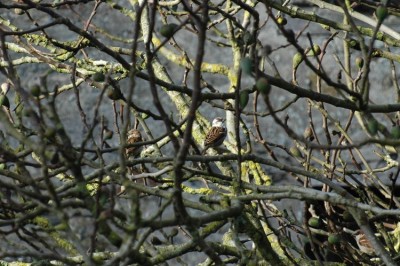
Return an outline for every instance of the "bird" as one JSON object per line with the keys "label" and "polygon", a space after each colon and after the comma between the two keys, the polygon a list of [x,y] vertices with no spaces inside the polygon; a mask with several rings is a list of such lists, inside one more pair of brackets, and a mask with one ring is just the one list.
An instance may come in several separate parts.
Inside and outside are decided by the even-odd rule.
{"label": "bird", "polygon": [[204,146],[202,153],[203,155],[210,148],[214,148],[220,146],[224,141],[227,134],[227,131],[224,125],[224,121],[226,120],[220,117],[216,117],[212,122],[212,126],[206,135],[203,146]]}
{"label": "bird", "polygon": [[[126,142],[127,146],[125,149],[125,153],[127,158],[136,158],[139,156],[143,149],[143,145],[130,146],[133,144],[138,143],[143,141],[143,139],[140,131],[135,127],[129,130],[127,134],[127,138]],[[147,172],[147,170],[143,163],[142,163],[140,167],[132,166],[128,167],[129,174],[132,175],[138,175]],[[125,193],[126,188],[122,185],[118,190],[117,196],[118,194],[118,196]],[[143,182],[146,186],[148,182],[146,177],[145,177],[139,182]],[[150,184],[152,185],[150,186],[154,186],[154,182]],[[135,180],[136,183],[139,180]]]}
{"label": "bird", "polygon": [[364,233],[360,230],[358,230],[354,232],[354,236],[360,251],[369,255],[373,255],[375,253],[374,249]]}
{"label": "bird", "polygon": [[135,157],[139,156],[142,150],[143,150],[143,146],[142,145],[138,146],[129,146],[130,144],[134,144],[143,141],[142,136],[139,130],[135,129],[130,129],[132,130],[129,130],[127,135],[127,139],[126,144],[127,142],[128,147],[126,147],[125,152],[127,157]]}

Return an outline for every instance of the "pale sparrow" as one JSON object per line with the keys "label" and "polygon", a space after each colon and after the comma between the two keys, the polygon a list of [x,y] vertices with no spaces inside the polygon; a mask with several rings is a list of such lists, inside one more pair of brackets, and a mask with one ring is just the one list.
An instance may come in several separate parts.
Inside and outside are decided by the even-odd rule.
{"label": "pale sparrow", "polygon": [[367,254],[372,255],[375,253],[374,249],[364,233],[360,230],[356,230],[358,231],[355,231],[354,236],[355,238],[360,251]]}
{"label": "pale sparrow", "polygon": [[227,131],[224,125],[224,121],[226,120],[220,117],[216,117],[212,122],[212,126],[207,134],[203,144],[204,146],[202,153],[204,155],[207,150],[207,149],[216,147],[221,145],[225,139],[226,135],[227,135]]}

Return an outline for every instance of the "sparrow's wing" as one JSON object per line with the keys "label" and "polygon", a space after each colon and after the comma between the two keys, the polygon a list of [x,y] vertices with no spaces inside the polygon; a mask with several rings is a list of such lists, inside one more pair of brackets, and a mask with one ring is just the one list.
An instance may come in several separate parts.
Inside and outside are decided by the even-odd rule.
{"label": "sparrow's wing", "polygon": [[373,249],[372,245],[371,244],[365,235],[366,234],[361,234],[359,240],[359,244],[363,246],[364,247],[371,249]]}
{"label": "sparrow's wing", "polygon": [[143,141],[142,140],[141,136],[131,136],[133,137],[129,137],[127,140],[127,144],[133,144],[139,142]]}
{"label": "sparrow's wing", "polygon": [[212,127],[208,133],[204,142],[204,147],[211,147],[221,145],[226,136],[226,129],[222,127]]}

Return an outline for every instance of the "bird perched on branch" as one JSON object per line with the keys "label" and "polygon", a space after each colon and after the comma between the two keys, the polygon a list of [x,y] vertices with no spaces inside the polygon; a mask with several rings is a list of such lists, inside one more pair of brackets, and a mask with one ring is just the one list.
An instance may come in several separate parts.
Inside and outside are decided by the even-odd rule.
{"label": "bird perched on branch", "polygon": [[356,230],[353,235],[354,235],[355,238],[360,251],[369,255],[371,255],[375,253],[375,251],[370,242],[367,238],[365,234],[360,230]]}
{"label": "bird perched on branch", "polygon": [[[132,144],[138,143],[143,141],[142,135],[138,129],[136,129],[137,125],[137,123],[134,128],[130,129],[127,134],[127,138],[126,142],[127,146],[125,149],[125,153],[127,158],[137,158],[140,154],[142,151],[144,146],[143,145],[133,146],[129,146]],[[142,162],[140,167],[133,166],[129,167],[128,166],[129,174],[132,176],[141,175],[139,174],[147,173],[148,171],[144,164]],[[146,177],[144,177],[139,180],[140,179],[135,179],[134,182],[138,182],[143,183],[147,186],[147,185],[154,186],[156,185],[156,183]],[[119,195],[124,193],[126,188],[122,185],[118,194]]]}
{"label": "bird perched on branch", "polygon": [[225,139],[226,135],[227,135],[227,131],[224,125],[224,121],[226,120],[220,117],[216,117],[212,122],[212,126],[207,134],[205,139],[204,142],[204,148],[201,154],[205,154],[208,149],[217,147],[221,145]]}
{"label": "bird perched on branch", "polygon": [[[135,129],[132,129],[128,131],[127,138],[127,142],[126,140],[127,145],[138,143],[143,141],[142,136],[139,130]],[[139,156],[142,150],[143,150],[143,146],[141,145],[139,146],[128,146],[125,151],[127,157],[135,157]]]}

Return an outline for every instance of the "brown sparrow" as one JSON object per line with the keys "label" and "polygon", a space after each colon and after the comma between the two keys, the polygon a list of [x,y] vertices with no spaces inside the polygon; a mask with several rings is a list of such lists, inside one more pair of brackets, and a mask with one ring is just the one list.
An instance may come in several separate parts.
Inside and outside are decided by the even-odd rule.
{"label": "brown sparrow", "polygon": [[354,236],[355,238],[360,251],[363,253],[365,253],[371,255],[375,254],[374,248],[372,246],[370,242],[367,238],[365,234],[360,230],[358,230],[354,232]]}
{"label": "brown sparrow", "polygon": [[[132,129],[128,131],[127,138],[127,145],[137,143],[143,141],[142,138],[140,131],[136,129]],[[141,152],[143,148],[143,146],[130,146],[132,147],[127,147],[125,151],[128,158],[131,157],[137,157]]]}
{"label": "brown sparrow", "polygon": [[204,141],[204,148],[202,152],[204,155],[207,150],[207,149],[216,147],[221,145],[225,139],[226,135],[227,135],[227,131],[224,125],[224,121],[226,120],[220,117],[217,117],[213,120],[211,129],[208,132]]}

